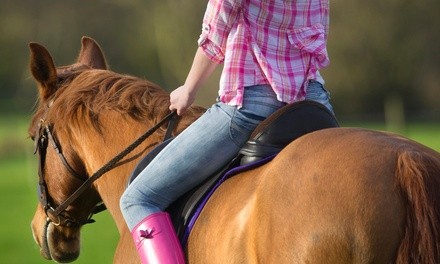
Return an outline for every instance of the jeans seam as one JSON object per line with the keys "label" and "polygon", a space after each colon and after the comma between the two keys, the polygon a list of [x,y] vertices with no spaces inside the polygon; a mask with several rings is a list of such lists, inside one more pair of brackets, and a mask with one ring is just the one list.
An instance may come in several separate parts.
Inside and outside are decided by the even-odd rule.
{"label": "jeans seam", "polygon": [[233,111],[232,115],[229,121],[229,136],[231,140],[236,146],[240,148],[242,147],[236,139],[233,134],[234,134],[233,131],[234,129],[241,133],[243,132],[243,130],[239,128],[239,126],[235,124],[234,123],[233,121],[235,117],[236,113],[238,110],[236,107]]}

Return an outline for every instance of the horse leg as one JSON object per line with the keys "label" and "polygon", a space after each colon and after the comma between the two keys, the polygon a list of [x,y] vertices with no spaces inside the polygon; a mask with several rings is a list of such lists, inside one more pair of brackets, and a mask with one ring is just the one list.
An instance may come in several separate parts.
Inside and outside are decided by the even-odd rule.
{"label": "horse leg", "polygon": [[137,264],[141,263],[140,259],[135,248],[133,240],[131,234],[128,229],[124,229],[121,233],[120,239],[117,246],[114,257],[114,259],[113,263],[116,264]]}

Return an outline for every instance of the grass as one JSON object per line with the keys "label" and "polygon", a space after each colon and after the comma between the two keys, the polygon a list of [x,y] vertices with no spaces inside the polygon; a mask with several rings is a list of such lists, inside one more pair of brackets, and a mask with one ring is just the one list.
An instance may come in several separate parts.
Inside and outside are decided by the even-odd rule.
{"label": "grass", "polygon": [[[35,169],[32,173],[30,169],[35,167],[27,157],[17,157],[13,158],[4,158],[0,160],[0,169],[1,173],[0,182],[1,193],[0,206],[3,210],[0,228],[0,263],[7,263],[11,264],[18,263],[49,263],[39,255],[39,250],[32,238],[30,224],[37,202],[36,178],[30,178],[37,174]],[[82,237],[82,251],[79,260],[75,263],[112,263],[113,253],[117,242],[118,236],[115,227],[107,211],[93,217],[97,222],[96,224],[83,226]]]}
{"label": "grass", "polygon": [[[1,215],[0,234],[0,263],[16,264],[27,263],[31,264],[50,263],[42,258],[39,254],[39,250],[32,238],[30,224],[37,202],[36,188],[37,184],[37,177],[36,160],[32,153],[33,147],[31,141],[27,137],[27,128],[28,118],[20,116],[16,117],[12,116],[4,117],[0,116],[0,207],[3,211]],[[82,251],[77,263],[111,263],[118,236],[112,220],[106,211],[95,216],[97,223],[84,226],[82,232]],[[413,139],[440,152],[440,124],[433,124],[415,123],[408,126],[401,134]],[[343,126],[353,126],[364,127],[381,130],[385,129],[385,125],[377,123],[363,124],[355,123],[347,124]]]}
{"label": "grass", "polygon": [[[0,116],[0,206],[3,210],[0,220],[0,263],[16,264],[29,263],[27,264],[50,263],[40,256],[38,247],[33,240],[30,224],[38,200],[37,195],[37,171],[36,158],[32,155],[33,147],[31,141],[27,137],[27,128],[28,118],[11,116],[5,117]],[[82,232],[82,240],[81,255],[76,263],[112,263],[113,255],[118,239],[116,228],[108,212],[102,212],[94,217],[97,223],[84,226]]]}
{"label": "grass", "polygon": [[377,130],[388,131],[396,133],[402,135],[411,139],[427,146],[439,152],[440,152],[440,123],[426,123],[414,122],[406,125],[406,127],[397,129],[388,129],[384,123],[376,122],[363,123],[357,122],[342,122],[342,126],[347,127],[360,127]]}

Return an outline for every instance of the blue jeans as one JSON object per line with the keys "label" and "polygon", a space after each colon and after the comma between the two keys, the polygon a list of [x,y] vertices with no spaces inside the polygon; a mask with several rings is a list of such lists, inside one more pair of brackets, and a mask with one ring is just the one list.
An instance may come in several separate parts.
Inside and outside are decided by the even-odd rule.
{"label": "blue jeans", "polygon": [[[157,156],[138,176],[125,191],[120,201],[120,206],[126,222],[130,230],[146,217],[151,214],[165,209],[174,201],[182,195],[202,182],[208,177],[220,169],[236,156],[255,128],[260,122],[285,104],[277,100],[275,94],[269,86],[260,85],[245,88],[244,97],[242,108],[238,109],[234,106],[230,106],[220,102],[216,103],[163,149]],[[309,86],[312,90],[310,94],[326,105],[331,107],[328,101],[328,94],[318,82],[311,82]]]}

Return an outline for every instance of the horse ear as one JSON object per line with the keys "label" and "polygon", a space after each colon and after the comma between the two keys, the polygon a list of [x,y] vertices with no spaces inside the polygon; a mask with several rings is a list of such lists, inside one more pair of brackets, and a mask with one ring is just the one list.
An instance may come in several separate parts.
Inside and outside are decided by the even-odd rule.
{"label": "horse ear", "polygon": [[39,89],[40,99],[47,100],[56,90],[57,75],[53,60],[46,48],[39,44],[35,43],[30,43],[29,46],[31,52],[30,61],[30,69],[35,79],[40,83]]}
{"label": "horse ear", "polygon": [[91,38],[87,37],[83,36],[85,37],[82,37],[82,46],[77,62],[80,63],[87,65],[94,69],[102,69],[106,70],[107,66],[105,58],[101,49],[97,42]]}

